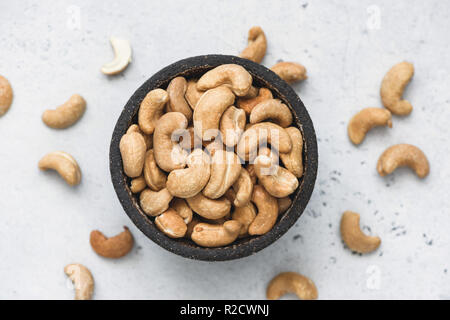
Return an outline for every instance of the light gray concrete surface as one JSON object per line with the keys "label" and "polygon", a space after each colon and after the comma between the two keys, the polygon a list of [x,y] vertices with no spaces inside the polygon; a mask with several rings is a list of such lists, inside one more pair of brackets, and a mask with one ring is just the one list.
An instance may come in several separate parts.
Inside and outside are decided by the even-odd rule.
{"label": "light gray concrete surface", "polygon": [[[298,271],[314,279],[321,299],[414,298],[450,299],[450,228],[449,165],[450,103],[449,56],[450,4],[446,1],[272,1],[45,1],[0,1],[0,73],[11,81],[15,95],[12,108],[0,121],[0,298],[72,299],[74,293],[62,269],[70,262],[84,263],[95,274],[95,299],[264,299],[266,283],[280,271]],[[123,212],[110,181],[108,162],[109,143],[114,125],[127,99],[147,78],[166,65],[186,57],[211,53],[238,54],[246,45],[247,30],[254,25],[262,26],[268,38],[268,51],[263,64],[269,67],[281,59],[300,62],[307,67],[309,79],[294,88],[306,105],[314,122],[319,141],[320,165],[315,191],[304,215],[288,233],[270,247],[251,257],[223,263],[198,262],[176,256],[162,249],[142,235]],[[415,108],[409,117],[393,117],[394,129],[374,129],[361,146],[355,147],[347,140],[346,125],[351,116],[363,107],[380,106],[379,88],[382,77],[392,65],[403,60],[414,62],[415,75],[405,94]],[[386,147],[401,142],[415,144],[424,150],[431,162],[431,175],[422,181],[405,168],[388,177],[380,178],[375,169],[377,158]],[[339,219],[344,209],[361,212],[364,230],[382,237],[382,245],[375,253],[364,256],[355,255],[343,246],[339,234]],[[98,228],[110,235],[120,232],[123,225],[129,226],[136,239],[136,246],[127,257],[113,262],[97,256],[89,246],[89,232]],[[43,110],[59,105],[77,91],[88,101],[87,111],[81,121],[69,129],[60,132],[47,128],[40,119]],[[77,157],[83,172],[82,184],[71,189],[56,174],[39,172],[36,164],[42,155],[53,150],[64,150]],[[112,35],[128,38],[133,46],[133,62],[123,74],[113,77],[104,76],[98,69],[113,56],[108,39]]]}

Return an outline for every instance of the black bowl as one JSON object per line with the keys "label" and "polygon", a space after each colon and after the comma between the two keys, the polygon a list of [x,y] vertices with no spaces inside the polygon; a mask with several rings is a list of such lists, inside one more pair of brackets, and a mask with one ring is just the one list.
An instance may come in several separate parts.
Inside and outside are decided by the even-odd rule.
{"label": "black bowl", "polygon": [[[303,103],[291,87],[274,73],[265,67],[251,61],[233,56],[221,55],[204,55],[185,59],[172,64],[158,72],[145,82],[131,97],[125,106],[118,120],[113,133],[110,148],[110,170],[113,184],[118,197],[125,211],[132,221],[146,236],[159,245],[169,251],[187,258],[211,261],[219,261],[230,260],[245,257],[257,252],[268,246],[282,236],[297,220],[303,212],[309,200],[313,190],[316,178],[318,164],[317,143],[313,124]],[[216,248],[207,248],[201,247],[187,239],[171,239],[157,229],[153,221],[140,209],[138,196],[131,193],[129,186],[130,179],[123,172],[122,161],[119,149],[119,141],[130,125],[137,122],[137,114],[141,102],[149,91],[158,88],[166,88],[169,82],[177,76],[196,77],[211,69],[220,65],[231,63],[242,65],[252,76],[255,85],[269,88],[275,97],[280,98],[294,113],[294,124],[302,131],[304,142],[304,174],[300,181],[300,185],[296,192],[291,196],[293,202],[288,211],[281,215],[272,230],[263,235],[240,239],[228,246]]]}

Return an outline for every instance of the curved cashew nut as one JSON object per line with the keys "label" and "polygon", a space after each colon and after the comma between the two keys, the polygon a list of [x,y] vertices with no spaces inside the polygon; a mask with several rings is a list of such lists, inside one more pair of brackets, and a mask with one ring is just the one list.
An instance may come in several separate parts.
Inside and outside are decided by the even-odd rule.
{"label": "curved cashew nut", "polygon": [[231,105],[223,114],[220,120],[220,126],[219,126],[223,141],[224,144],[228,147],[233,147],[237,144],[239,140],[241,135],[244,131],[246,123],[246,116],[244,110],[237,108]]}
{"label": "curved cashew nut", "polygon": [[381,241],[380,237],[368,236],[363,233],[360,228],[360,215],[351,211],[347,211],[342,214],[340,225],[340,230],[342,238],[346,245],[353,251],[360,253],[369,253],[375,250],[380,246]]}
{"label": "curved cashew nut", "polygon": [[253,189],[252,201],[256,206],[258,210],[258,213],[253,221],[250,225],[247,232],[251,235],[260,235],[264,234],[268,232],[272,229],[276,222],[278,215],[278,204],[276,198],[272,197],[261,185],[255,185]]}
{"label": "curved cashew nut", "polygon": [[185,95],[185,98],[188,103],[193,110],[194,110],[199,100],[204,93],[204,91],[201,91],[197,89],[197,83],[198,79],[189,79],[187,83],[187,87]]}
{"label": "curved cashew nut", "polygon": [[126,69],[126,68],[131,61],[132,53],[131,46],[128,40],[114,37],[110,37],[110,41],[114,51],[115,56],[112,61],[103,65],[101,69],[101,72],[107,75],[114,75],[119,73]]}
{"label": "curved cashew nut", "polygon": [[266,295],[267,299],[274,300],[278,299],[282,296],[288,293],[292,293],[296,294],[299,299],[306,300],[310,300],[317,299],[318,293],[316,286],[312,280],[304,276],[294,272],[284,272],[279,274],[271,280],[267,288]]}
{"label": "curved cashew nut", "polygon": [[253,190],[253,183],[249,173],[246,169],[242,167],[239,175],[237,181],[233,184],[233,188],[236,193],[235,199],[234,199],[233,203],[237,208],[245,206],[250,202]]}
{"label": "curved cashew nut", "polygon": [[248,46],[241,52],[240,57],[243,58],[248,59],[257,63],[261,63],[265,55],[267,47],[267,41],[264,33],[261,27],[255,26],[249,30],[248,35]]}
{"label": "curved cashew nut", "polygon": [[281,214],[287,211],[290,207],[292,203],[292,201],[289,197],[285,197],[283,198],[277,198],[278,206],[279,210],[279,214]]}
{"label": "curved cashew nut", "polygon": [[142,135],[145,141],[147,150],[151,149],[153,146],[153,136],[145,133],[141,131],[140,127],[136,124],[132,124],[128,129],[126,133],[136,132]]}
{"label": "curved cashew nut", "polygon": [[185,224],[189,224],[192,220],[193,218],[193,214],[192,210],[184,199],[176,198],[175,198],[171,204],[170,207],[174,210],[175,210],[178,215],[182,218],[185,223]]}
{"label": "curved cashew nut", "polygon": [[194,111],[193,117],[195,134],[203,140],[210,140],[217,135],[217,132],[219,128],[219,122],[222,115],[227,108],[233,104],[235,97],[233,93],[225,86],[221,86],[217,88],[211,89],[204,93],[198,102]]}
{"label": "curved cashew nut", "polygon": [[49,127],[57,129],[63,129],[68,127],[72,125],[78,121],[84,113],[86,108],[86,101],[79,94],[74,94],[65,103],[58,107],[54,110],[47,110],[43,113],[42,118],[43,122]]}
{"label": "curved cashew nut", "polygon": [[168,93],[162,89],[154,89],[149,92],[145,97],[141,103],[138,114],[138,120],[139,126],[142,131],[147,134],[151,134],[154,132],[157,122],[162,116],[164,112],[164,108],[169,99]]}
{"label": "curved cashew nut", "polygon": [[351,141],[355,144],[360,144],[364,139],[368,131],[377,126],[387,126],[392,129],[391,112],[385,109],[379,108],[365,108],[352,117],[348,125],[348,135]]}
{"label": "curved cashew nut", "polygon": [[183,77],[176,77],[170,82],[167,88],[167,92],[169,97],[169,101],[167,107],[167,112],[180,112],[184,114],[189,122],[192,118],[192,110],[189,105],[185,98],[185,94],[187,89],[187,80]]}
{"label": "curved cashew nut", "polygon": [[213,200],[206,197],[200,192],[196,195],[194,197],[188,198],[186,200],[192,210],[201,216],[207,219],[219,219],[225,216],[229,213],[231,208],[231,204],[229,200],[224,197],[217,199]]}
{"label": "curved cashew nut", "polygon": [[266,100],[274,98],[270,90],[266,88],[261,88],[257,96],[253,98],[248,98],[244,97],[240,98],[237,99],[237,106],[245,111],[247,115],[249,115],[254,107],[260,103]]}
{"label": "curved cashew nut", "polygon": [[141,177],[135,178],[131,180],[130,189],[132,193],[139,193],[144,190],[147,186],[145,179],[143,176],[139,176]]}
{"label": "curved cashew nut", "polygon": [[248,164],[246,168],[250,176],[252,184],[255,185],[257,184],[257,177],[254,166],[253,164]]}
{"label": "curved cashew nut", "polygon": [[142,173],[143,168],[145,160],[146,146],[145,141],[142,135],[136,132],[131,132],[126,134],[121,138],[119,146],[123,164],[125,174],[131,178],[139,177]]}
{"label": "curved cashew nut", "polygon": [[268,99],[256,105],[252,110],[250,116],[250,124],[258,123],[270,119],[282,127],[285,128],[291,125],[293,119],[291,110],[283,103],[278,99]]}
{"label": "curved cashew nut", "polygon": [[202,222],[197,216],[194,216],[191,222],[187,224],[187,230],[185,236],[185,238],[191,239],[191,236],[194,229],[196,225]]}
{"label": "curved cashew nut", "polygon": [[144,212],[148,215],[153,216],[157,216],[165,211],[169,208],[169,204],[173,198],[169,191],[165,188],[156,192],[149,189],[146,189],[140,193],[140,206]]}
{"label": "curved cashew nut", "polygon": [[163,115],[159,120],[155,129],[153,137],[154,143],[154,155],[157,165],[164,171],[169,172],[176,169],[180,169],[185,167],[187,154],[185,150],[180,147],[180,145],[172,140],[172,135],[175,135],[177,131],[182,131],[186,129],[188,124],[186,117],[182,113],[176,112],[170,112]]}
{"label": "curved cashew nut", "polygon": [[239,65],[235,64],[223,64],[207,72],[201,76],[197,83],[197,89],[200,90],[205,91],[209,89],[215,88],[222,85],[226,85],[230,86],[234,94],[238,96],[245,96],[251,88],[252,84],[252,77],[248,71],[243,67]]}
{"label": "curved cashew nut", "polygon": [[297,63],[291,62],[279,62],[270,69],[279,76],[283,80],[290,84],[307,79],[306,68],[302,65]]}
{"label": "curved cashew nut", "polygon": [[11,86],[8,80],[4,77],[0,75],[0,117],[4,115],[9,109],[12,103],[13,97],[13,91]]}
{"label": "curved cashew nut", "polygon": [[171,238],[181,238],[185,236],[187,230],[187,226],[185,222],[181,216],[173,209],[169,209],[164,212],[160,215],[155,218],[155,224],[160,231],[161,231]]}
{"label": "curved cashew nut", "polygon": [[411,112],[413,108],[410,102],[402,99],[403,92],[406,86],[411,80],[414,74],[414,66],[408,62],[402,62],[393,66],[386,74],[382,81],[380,92],[382,104],[394,114],[399,115],[407,115]]}
{"label": "curved cashew nut", "polygon": [[239,157],[233,152],[229,151],[220,150],[216,150],[212,158],[211,165],[211,174],[210,178],[208,182],[203,190],[203,194],[207,197],[211,199],[215,199],[219,198],[224,195],[227,190],[234,184],[239,177],[241,170],[241,165]]}
{"label": "curved cashew nut", "polygon": [[64,267],[64,272],[70,279],[73,282],[75,290],[75,300],[91,300],[94,288],[94,280],[92,275],[88,268],[80,264],[70,264]]}
{"label": "curved cashew nut", "polygon": [[281,153],[280,157],[283,163],[288,170],[298,178],[300,178],[303,174],[303,138],[302,134],[298,128],[294,127],[290,127],[285,129],[291,139],[292,143],[292,150],[288,153]]}
{"label": "curved cashew nut", "polygon": [[217,150],[225,150],[225,147],[219,136],[218,136],[212,141],[204,141],[203,144],[205,147],[205,149],[211,157],[214,156],[214,155]]}
{"label": "curved cashew nut", "polygon": [[191,235],[191,239],[197,244],[204,247],[216,247],[225,246],[234,242],[237,238],[240,232],[241,228],[241,223],[237,221],[233,220],[229,220],[222,225],[211,224],[205,223],[199,223],[195,226]]}
{"label": "curved cashew nut", "polygon": [[184,131],[180,137],[180,139],[179,143],[180,147],[188,151],[190,151],[201,146],[201,140],[196,136],[194,131],[194,127],[188,127],[186,131]]}
{"label": "curved cashew nut", "polygon": [[61,151],[58,151],[49,153],[42,158],[38,163],[39,169],[43,170],[47,170],[51,169],[56,170],[61,177],[71,186],[78,185],[81,180],[81,171],[78,164],[74,158],[69,154],[65,152]]}
{"label": "curved cashew nut", "polygon": [[159,191],[166,187],[167,178],[164,172],[157,166],[155,158],[153,149],[146,151],[143,173],[146,183],[152,191]]}
{"label": "curved cashew nut", "polygon": [[246,95],[241,98],[244,99],[249,99],[257,97],[259,93],[259,88],[255,87],[252,85]]}
{"label": "curved cashew nut", "polygon": [[208,155],[200,149],[196,149],[187,157],[188,168],[173,170],[169,175],[167,181],[167,188],[172,195],[181,198],[189,198],[194,196],[200,192],[208,182],[210,178],[210,160]]}
{"label": "curved cashew nut", "polygon": [[119,258],[124,256],[131,251],[134,243],[134,240],[132,235],[128,228],[124,226],[124,231],[113,237],[108,238],[101,232],[97,230],[92,231],[90,235],[90,242],[91,246],[95,252],[101,256],[108,258]]}
{"label": "curved cashew nut", "polygon": [[430,168],[428,160],[425,154],[417,147],[412,145],[406,144],[398,144],[390,147],[383,152],[378,161],[377,166],[377,171],[382,177],[391,173],[399,167],[403,166],[407,166],[414,170],[417,176],[421,178],[425,178],[429,174]]}
{"label": "curved cashew nut", "polygon": [[254,220],[257,214],[257,212],[255,206],[250,202],[245,205],[241,207],[236,207],[231,216],[233,221],[234,220],[235,220],[241,223],[242,225],[240,233],[240,237],[248,234],[248,229],[250,225]]}

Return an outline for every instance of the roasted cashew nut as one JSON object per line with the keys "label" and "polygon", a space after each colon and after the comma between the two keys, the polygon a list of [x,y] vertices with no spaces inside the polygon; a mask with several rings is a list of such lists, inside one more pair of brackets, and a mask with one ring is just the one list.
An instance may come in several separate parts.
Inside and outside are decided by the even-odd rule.
{"label": "roasted cashew nut", "polygon": [[249,115],[254,107],[260,103],[266,100],[274,98],[270,90],[266,88],[261,88],[259,91],[257,96],[253,98],[249,98],[243,97],[237,99],[237,106],[245,111],[247,115]]}
{"label": "roasted cashew nut", "polygon": [[13,97],[13,91],[11,86],[8,80],[4,77],[0,75],[0,117],[4,115],[9,109],[12,103]]}
{"label": "roasted cashew nut", "polygon": [[241,136],[244,131],[246,123],[246,116],[244,110],[237,108],[231,105],[223,114],[220,120],[220,124],[219,126],[223,142],[227,147],[234,147],[238,142]]}
{"label": "roasted cashew nut", "polygon": [[234,198],[233,204],[237,207],[244,207],[250,202],[253,190],[253,183],[249,173],[246,169],[242,167],[238,178],[234,184],[233,183],[233,188],[236,193],[235,200]]}
{"label": "roasted cashew nut", "polygon": [[160,231],[161,231],[171,238],[181,238],[185,236],[187,230],[187,226],[185,222],[181,216],[173,209],[170,208],[164,212],[160,215],[155,218],[155,224]]}
{"label": "roasted cashew nut", "polygon": [[[250,201],[244,205],[240,207],[236,207],[231,216],[232,220],[235,220],[241,223],[242,225],[240,233],[240,236],[248,235],[248,231],[249,225],[253,222],[255,218],[257,213],[256,209],[252,203]],[[236,202],[236,194],[233,189],[229,189],[226,194],[226,196],[230,202]]]}
{"label": "roasted cashew nut", "polygon": [[119,146],[123,164],[124,171],[127,176],[131,178],[139,177],[142,173],[145,160],[146,148],[145,140],[142,135],[136,132],[131,132],[126,134],[121,138]]}
{"label": "roasted cashew nut", "polygon": [[119,258],[124,256],[130,252],[134,244],[134,240],[132,235],[128,228],[124,226],[124,231],[113,237],[108,238],[101,232],[97,230],[92,231],[90,235],[90,242],[91,246],[95,252],[101,256],[108,258]]}
{"label": "roasted cashew nut", "polygon": [[222,225],[211,224],[205,223],[200,223],[196,224],[191,235],[191,239],[197,244],[204,247],[218,247],[225,246],[234,242],[237,238],[240,232],[241,228],[241,223],[237,221],[233,220],[229,220]]}
{"label": "roasted cashew nut", "polygon": [[156,125],[158,121],[162,116],[164,112],[164,108],[169,99],[168,93],[162,89],[154,89],[147,94],[141,103],[138,114],[138,120],[139,126],[142,131],[147,134],[151,134],[154,132]]}
{"label": "roasted cashew nut", "polygon": [[231,202],[224,197],[217,199],[213,200],[206,197],[200,192],[193,197],[185,199],[188,203],[190,208],[199,215],[204,218],[213,220],[222,218],[229,214],[231,207]]}
{"label": "roasted cashew nut", "polygon": [[251,179],[252,184],[255,185],[257,184],[257,177],[254,166],[253,164],[248,164],[246,168],[248,172]]}
{"label": "roasted cashew nut", "polygon": [[229,151],[220,150],[216,150],[212,157],[211,164],[211,174],[208,182],[203,190],[203,194],[207,197],[211,199],[215,199],[219,198],[224,195],[227,190],[234,184],[239,177],[241,170],[241,165],[239,157],[233,152]]}
{"label": "roasted cashew nut", "polygon": [[289,197],[285,197],[283,198],[277,198],[278,206],[279,210],[279,214],[281,214],[287,211],[290,207],[292,203],[292,201]]}
{"label": "roasted cashew nut", "polygon": [[290,127],[285,129],[291,139],[292,143],[292,148],[290,152],[286,153],[281,153],[280,157],[283,163],[288,170],[298,178],[300,178],[303,174],[303,137],[299,129],[295,127]]}
{"label": "roasted cashew nut", "polygon": [[173,198],[173,195],[165,188],[156,192],[149,189],[146,189],[140,193],[140,206],[144,212],[148,215],[153,216],[157,216],[165,211],[169,208],[169,204]]}
{"label": "roasted cashew nut", "polygon": [[316,287],[312,280],[304,276],[294,272],[284,272],[279,274],[271,280],[267,288],[266,295],[268,300],[277,300],[282,296],[288,293],[296,294],[299,299],[306,300],[310,300],[317,299],[318,295],[318,292]]}
{"label": "roasted cashew nut", "polygon": [[132,55],[131,45],[128,40],[114,37],[110,37],[110,41],[114,51],[115,56],[112,61],[103,65],[101,69],[101,72],[107,75],[114,75],[119,73],[126,69],[126,68],[131,61]]}
{"label": "roasted cashew nut", "polygon": [[211,157],[214,156],[215,152],[218,150],[225,150],[225,147],[222,141],[221,140],[221,136],[219,135],[212,141],[204,141],[203,144],[205,147],[205,149]]}
{"label": "roasted cashew nut", "polygon": [[49,127],[57,129],[63,129],[68,127],[72,125],[78,121],[84,113],[86,108],[86,101],[79,94],[73,94],[69,99],[69,100],[54,110],[47,110],[43,113],[42,118],[43,122]]}
{"label": "roasted cashew nut", "polygon": [[145,141],[147,150],[151,149],[153,146],[153,136],[145,133],[141,131],[140,127],[136,124],[132,124],[128,129],[126,133],[136,132],[142,135]]}
{"label": "roasted cashew nut", "polygon": [[191,236],[194,229],[196,225],[202,222],[197,216],[193,216],[193,217],[190,223],[187,224],[187,230],[185,236],[185,238],[191,239]]}
{"label": "roasted cashew nut", "polygon": [[306,70],[304,66],[300,64],[292,62],[279,62],[270,69],[279,76],[283,80],[290,84],[307,79]]}
{"label": "roasted cashew nut", "polygon": [[192,110],[185,98],[185,94],[187,89],[187,80],[183,77],[176,77],[170,82],[167,88],[167,92],[169,97],[169,100],[167,106],[167,112],[180,112],[184,114],[189,122],[192,118]]}
{"label": "roasted cashew nut", "polygon": [[191,222],[193,218],[193,214],[192,210],[184,199],[176,198],[172,201],[172,202],[170,206],[173,210],[175,210],[178,215],[182,218],[185,223],[185,224],[189,224]]}
{"label": "roasted cashew nut", "polygon": [[195,134],[203,140],[210,140],[218,134],[220,119],[227,108],[233,104],[235,97],[233,93],[225,86],[220,86],[220,87],[209,90],[205,92],[197,103],[193,116]]}
{"label": "roasted cashew nut", "polygon": [[61,151],[58,151],[49,153],[42,158],[38,163],[39,169],[43,170],[47,170],[51,169],[56,170],[61,177],[71,186],[78,185],[81,180],[81,171],[78,164],[74,158],[69,154],[65,152]]}
{"label": "roasted cashew nut", "polygon": [[151,149],[146,152],[143,173],[145,181],[151,190],[155,191],[159,191],[166,187],[166,183],[167,179],[166,174],[157,166],[156,161],[154,157],[154,151]]}
{"label": "roasted cashew nut", "polygon": [[252,110],[250,116],[250,124],[258,123],[270,119],[282,127],[285,128],[291,125],[293,119],[291,110],[283,103],[278,99],[268,99],[256,105]]}
{"label": "roasted cashew nut", "polygon": [[251,88],[252,84],[252,77],[248,71],[243,67],[239,65],[235,64],[223,64],[207,72],[201,76],[197,83],[197,89],[203,91],[204,91],[224,85],[230,86],[231,89],[236,96],[245,96]]}
{"label": "roasted cashew nut", "polygon": [[394,171],[399,167],[403,166],[407,166],[414,170],[417,176],[421,178],[425,178],[429,174],[430,168],[428,160],[426,156],[418,147],[408,144],[398,144],[390,147],[383,152],[378,161],[377,165],[377,169],[378,173],[382,176],[388,175]]}
{"label": "roasted cashew nut", "polygon": [[186,88],[185,98],[188,103],[193,110],[194,110],[199,100],[204,93],[204,91],[201,91],[197,89],[197,83],[198,79],[189,79],[187,83],[187,90]]}
{"label": "roasted cashew nut", "polygon": [[276,222],[278,215],[278,204],[276,198],[272,197],[261,185],[255,185],[253,189],[252,202],[257,206],[258,212],[255,218],[248,228],[248,233],[251,235],[260,235],[264,234],[268,232],[272,229]]}
{"label": "roasted cashew nut", "polygon": [[200,149],[196,149],[188,156],[187,160],[188,168],[173,170],[169,175],[167,181],[167,188],[172,195],[181,198],[189,198],[195,196],[203,189],[210,179],[210,158],[205,152]]}
{"label": "roasted cashew nut", "polygon": [[381,243],[381,239],[379,237],[369,236],[365,235],[360,228],[360,215],[351,211],[347,211],[342,214],[340,225],[340,230],[342,238],[346,245],[353,251],[360,253],[369,253],[375,250],[379,247]]}
{"label": "roasted cashew nut", "polygon": [[187,119],[182,113],[176,112],[170,112],[163,115],[159,120],[157,124],[153,135],[154,155],[157,165],[164,171],[169,172],[176,169],[180,169],[185,167],[186,163],[187,152],[177,143],[172,139],[178,132],[186,130],[188,123]]}
{"label": "roasted cashew nut", "polygon": [[348,135],[350,139],[353,143],[357,145],[361,143],[364,139],[368,131],[377,126],[387,126],[392,129],[391,112],[385,109],[379,108],[365,108],[352,117],[348,125]]}
{"label": "roasted cashew nut", "polygon": [[64,267],[64,272],[70,279],[73,282],[75,290],[75,300],[91,300],[94,288],[94,280],[92,275],[88,268],[80,264],[70,264]]}
{"label": "roasted cashew nut", "polygon": [[240,57],[243,58],[248,59],[257,63],[261,63],[265,55],[267,47],[267,41],[264,33],[261,27],[255,26],[249,30],[248,35],[248,46],[241,52]]}
{"label": "roasted cashew nut", "polygon": [[405,88],[412,78],[414,74],[414,66],[408,62],[402,62],[393,66],[386,74],[382,81],[380,92],[382,104],[394,114],[399,115],[407,115],[411,112],[413,108],[410,102],[406,100],[402,100],[402,96]]}
{"label": "roasted cashew nut", "polygon": [[131,192],[134,193],[139,193],[144,190],[147,186],[145,179],[143,176],[141,176],[131,180],[130,187]]}

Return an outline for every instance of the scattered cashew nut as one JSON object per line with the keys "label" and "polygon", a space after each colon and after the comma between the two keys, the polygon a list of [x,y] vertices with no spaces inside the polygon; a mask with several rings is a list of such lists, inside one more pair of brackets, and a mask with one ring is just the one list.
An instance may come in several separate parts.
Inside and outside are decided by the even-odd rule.
{"label": "scattered cashew nut", "polygon": [[398,144],[390,147],[383,152],[378,161],[377,166],[377,171],[382,177],[391,173],[399,167],[403,166],[407,166],[414,170],[417,176],[421,178],[425,178],[429,174],[430,168],[428,160],[426,156],[418,147],[408,144]]}
{"label": "scattered cashew nut", "polygon": [[222,225],[211,224],[205,223],[200,223],[196,224],[191,235],[191,239],[197,244],[204,247],[216,247],[225,246],[235,241],[239,235],[241,228],[241,223],[237,221],[233,220],[229,220]]}
{"label": "scattered cashew nut", "polygon": [[257,206],[258,212],[255,218],[248,228],[248,233],[251,235],[260,235],[264,234],[268,232],[272,229],[276,222],[278,215],[278,204],[276,198],[272,197],[261,185],[255,185],[253,189],[252,202]]}
{"label": "scattered cashew nut", "polygon": [[69,100],[54,110],[47,110],[43,113],[42,118],[43,122],[49,127],[57,129],[63,129],[68,127],[76,123],[81,117],[84,113],[86,108],[86,101],[79,94],[73,94],[69,99]]}
{"label": "scattered cashew nut", "polygon": [[312,280],[300,274],[293,272],[284,272],[279,274],[271,280],[267,288],[266,295],[268,299],[273,300],[277,300],[282,296],[288,293],[292,293],[296,294],[299,299],[306,300],[310,300],[317,299],[318,293],[316,286]]}
{"label": "scattered cashew nut", "polygon": [[12,103],[13,97],[13,91],[11,86],[8,80],[4,77],[0,75],[0,117],[4,115],[9,109]]}
{"label": "scattered cashew nut", "polygon": [[228,214],[229,214],[231,207],[231,202],[224,197],[217,199],[210,199],[205,197],[201,192],[194,196],[195,197],[187,198],[186,200],[192,210],[204,218],[213,220],[222,218]]}
{"label": "scattered cashew nut", "polygon": [[51,169],[56,170],[61,177],[71,186],[78,185],[81,180],[81,171],[78,164],[74,158],[69,154],[65,152],[61,151],[58,151],[49,153],[42,158],[38,163],[39,169],[43,170],[47,170]]}
{"label": "scattered cashew nut", "polygon": [[124,171],[127,176],[131,178],[139,177],[142,173],[145,160],[146,148],[145,141],[142,135],[136,132],[127,133],[121,138],[119,146],[123,164]]}
{"label": "scattered cashew nut", "polygon": [[156,192],[149,189],[146,189],[140,193],[140,205],[143,211],[148,215],[153,216],[157,216],[165,211],[169,208],[169,204],[173,198],[173,195],[165,188]]}
{"label": "scattered cashew nut", "polygon": [[298,178],[300,178],[303,174],[303,138],[302,134],[298,128],[294,127],[290,127],[285,129],[291,139],[292,143],[292,148],[290,152],[286,153],[281,153],[280,157],[283,163],[288,170]]}
{"label": "scattered cashew nut", "polygon": [[108,258],[119,258],[124,256],[131,251],[134,243],[134,240],[132,235],[128,228],[124,226],[124,231],[114,237],[108,238],[101,232],[97,230],[92,231],[90,235],[90,242],[91,246],[95,252],[101,256]]}
{"label": "scattered cashew nut", "polygon": [[391,112],[385,109],[379,108],[365,108],[352,117],[348,125],[348,134],[351,141],[356,145],[360,144],[364,140],[366,135],[368,131],[377,126],[387,126],[392,129]]}
{"label": "scattered cashew nut", "polygon": [[265,55],[267,47],[267,41],[264,32],[260,26],[254,26],[249,30],[248,35],[248,46],[244,49],[240,55],[241,59],[242,58],[248,59],[257,63],[261,63]]}
{"label": "scattered cashew nut", "polygon": [[173,209],[170,208],[164,212],[160,215],[155,218],[155,224],[158,228],[161,231],[171,238],[181,238],[185,236],[187,230],[187,226],[185,222],[181,216]]}
{"label": "scattered cashew nut", "polygon": [[353,251],[360,253],[369,253],[375,250],[379,247],[381,243],[381,239],[379,237],[369,236],[365,235],[360,228],[360,215],[351,211],[347,211],[342,214],[340,225],[340,230],[342,238],[346,245]]}
{"label": "scattered cashew nut", "polygon": [[132,55],[131,45],[128,40],[114,37],[110,37],[110,41],[114,51],[115,56],[112,61],[103,65],[101,69],[101,72],[107,75],[114,75],[119,73],[126,69],[126,68],[131,61]]}
{"label": "scattered cashew nut", "polygon": [[383,105],[394,114],[399,115],[407,115],[411,112],[413,108],[410,102],[402,99],[403,92],[406,86],[411,80],[414,74],[414,65],[408,62],[402,62],[393,66],[384,77],[381,84],[380,94]]}
{"label": "scattered cashew nut", "polygon": [[164,112],[164,108],[169,99],[168,93],[162,89],[154,89],[149,92],[145,97],[141,103],[138,114],[138,120],[139,126],[142,131],[147,134],[152,134],[155,129],[157,121],[161,118]]}
{"label": "scattered cashew nut", "polygon": [[249,115],[254,107],[263,101],[274,98],[270,90],[266,88],[261,88],[257,96],[253,98],[248,98],[244,97],[240,98],[237,99],[237,106],[245,111],[247,115]]}
{"label": "scattered cashew nut", "polygon": [[223,143],[228,147],[234,147],[238,142],[241,136],[244,131],[246,123],[246,116],[245,111],[239,108],[233,107],[235,106],[230,106],[223,114],[220,120],[220,124],[219,126],[222,137]]}
{"label": "scattered cashew nut", "polygon": [[75,300],[91,300],[94,288],[94,280],[92,275],[88,268],[80,264],[70,264],[64,267],[64,271],[69,278],[73,282],[75,290]]}
{"label": "scattered cashew nut", "polygon": [[180,112],[184,114],[189,122],[192,118],[192,110],[185,98],[185,94],[187,89],[187,80],[183,77],[176,77],[170,82],[167,88],[167,92],[169,97],[169,101],[167,105],[167,112]]}
{"label": "scattered cashew nut", "polygon": [[204,91],[223,85],[228,85],[234,93],[238,96],[245,96],[251,88],[252,84],[252,77],[248,71],[243,67],[239,65],[235,64],[223,64],[207,72],[201,76],[197,83],[197,89]]}
{"label": "scattered cashew nut", "polygon": [[279,62],[270,69],[277,74],[280,78],[284,80],[288,83],[291,84],[295,82],[300,81],[307,79],[306,68],[302,65],[297,63],[291,62]]}
{"label": "scattered cashew nut", "polygon": [[283,103],[278,99],[268,99],[256,105],[252,110],[250,116],[250,124],[258,123],[270,119],[282,127],[285,128],[291,125],[293,119],[291,110]]}

